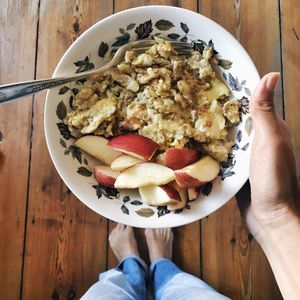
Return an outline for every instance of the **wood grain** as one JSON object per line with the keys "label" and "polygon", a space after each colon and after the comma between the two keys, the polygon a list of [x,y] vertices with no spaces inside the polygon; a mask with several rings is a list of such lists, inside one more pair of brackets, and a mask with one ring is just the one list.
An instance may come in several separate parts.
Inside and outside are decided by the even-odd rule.
{"label": "wood grain", "polygon": [[[279,8],[278,1],[266,1],[262,3],[258,0],[252,1],[241,1],[240,10],[240,41],[252,58],[261,76],[262,76],[269,72],[275,72],[273,71],[281,72],[280,28],[279,19]],[[277,112],[281,115],[283,115],[283,102],[281,84],[278,85],[275,95],[275,101]],[[258,5],[261,9],[257,9]],[[262,31],[266,34],[261,34]]]}
{"label": "wood grain", "polygon": [[[258,244],[253,240],[241,218],[234,198],[222,208],[202,221],[202,244],[203,278],[222,293],[234,299],[282,299],[269,265]],[[201,12],[219,23],[240,40],[242,44],[250,54],[261,74],[271,71],[280,71],[280,43],[278,3],[274,1],[223,1],[219,0],[214,2],[202,1]],[[282,103],[281,90],[279,89],[276,99],[278,111],[282,114]]]}
{"label": "wood grain", "polygon": [[[279,1],[267,1],[263,2],[258,0],[254,1],[241,1],[240,14],[240,24],[241,28],[240,41],[253,59],[256,66],[261,75],[265,74],[272,71],[281,71],[280,31],[279,14]],[[252,252],[250,256],[250,267],[252,271],[252,281],[253,289],[250,296],[254,299],[282,299],[282,297],[270,266],[266,258],[259,245],[254,241],[249,241],[251,245],[250,251]],[[279,114],[283,115],[283,101],[281,85],[279,83],[275,96],[276,107]],[[265,34],[261,34],[260,31],[265,32]],[[256,10],[259,5],[260,9]]]}
{"label": "wood grain", "polygon": [[201,241],[200,232],[200,221],[183,226],[179,227],[173,229],[174,234],[173,255],[173,261],[184,271],[195,276],[200,277],[201,275],[201,264],[200,239]]}
{"label": "wood grain", "polygon": [[[70,193],[58,175],[49,156],[45,142],[43,130],[43,114],[45,94],[39,94],[35,100],[34,106],[32,158],[30,184],[24,277],[23,292],[23,299],[77,299],[88,289],[90,285],[98,280],[98,273],[106,269],[106,243],[107,223],[106,219],[93,212],[85,206]],[[83,31],[102,18],[112,13],[112,3],[105,1],[59,1],[41,0],[37,68],[37,78],[50,76],[60,58],[68,47]]]}
{"label": "wood grain", "polygon": [[[27,97],[19,101],[8,103],[0,106],[0,132],[2,142],[0,141],[0,253],[0,293],[2,299],[18,299],[20,292],[22,269],[24,235],[27,195],[27,188],[29,161],[31,128],[32,112],[32,97]],[[35,65],[35,50],[37,26],[37,13],[38,1],[13,1],[5,0],[1,2],[0,13],[0,84],[34,79]]]}
{"label": "wood grain", "polygon": [[126,9],[140,6],[151,5],[167,5],[180,7],[188,9],[195,11],[197,11],[197,0],[147,0],[149,1],[141,0],[115,0],[115,12],[121,11]]}
{"label": "wood grain", "polygon": [[[44,139],[43,123],[44,94],[36,95],[32,111],[32,97],[0,106],[0,185],[0,299],[78,299],[98,277],[98,273],[115,266],[117,262],[107,243],[107,236],[115,224],[94,213],[73,196],[60,179],[50,159]],[[113,1],[95,0],[71,0],[67,1],[53,0],[2,0],[0,9],[0,84],[50,76],[61,56],[72,42],[88,27],[105,16],[131,7],[153,4],[179,6],[196,11],[199,6],[201,12],[219,23],[239,39],[254,61],[261,75],[271,71],[282,71],[284,94],[280,85],[276,94],[276,106],[279,113],[285,116],[294,137],[298,171],[300,167],[300,127],[297,115],[299,106],[297,84],[300,79],[300,58],[298,49],[300,44],[300,8],[297,0],[282,1],[200,0],[117,0]],[[184,270],[197,276],[202,275],[208,283],[233,299],[282,299],[268,263],[258,244],[253,240],[241,218],[234,198],[222,208],[200,222],[174,229],[174,261]],[[147,247],[142,229],[136,229],[135,233],[142,257],[148,262]],[[282,67],[280,57],[280,24],[282,39]],[[26,237],[25,252],[23,253],[24,234]],[[24,256],[23,287],[22,282],[22,266]],[[38,45],[36,57],[36,40],[38,36]],[[285,99],[283,106],[282,93]],[[279,16],[281,11],[281,25]]]}
{"label": "wood grain", "polygon": [[282,24],[282,39],[283,63],[284,85],[285,111],[285,118],[292,133],[294,141],[298,176],[298,182],[300,182],[300,133],[299,110],[299,90],[298,83],[300,79],[300,58],[299,54],[300,38],[300,9],[299,2],[295,0],[291,0],[289,1],[281,1],[281,6],[282,16],[281,20]]}

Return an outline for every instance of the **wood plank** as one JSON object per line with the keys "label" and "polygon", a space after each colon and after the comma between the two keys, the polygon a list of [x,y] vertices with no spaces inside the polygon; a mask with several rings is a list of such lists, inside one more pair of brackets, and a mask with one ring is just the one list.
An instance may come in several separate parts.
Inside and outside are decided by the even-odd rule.
{"label": "wood plank", "polygon": [[115,0],[115,12],[121,11],[130,8],[148,5],[167,5],[180,7],[188,9],[195,11],[197,11],[197,0],[147,0],[149,1],[141,0]]}
{"label": "wood plank", "polygon": [[298,181],[300,181],[300,132],[299,111],[300,107],[299,96],[299,90],[298,83],[300,79],[300,58],[299,54],[300,36],[300,10],[299,1],[293,0],[288,1],[281,1],[282,9],[281,7],[282,15],[282,37],[283,63],[284,85],[285,113],[285,118],[292,133],[294,138],[295,151],[298,174]]}
{"label": "wood plank", "polygon": [[[59,177],[50,159],[45,142],[43,128],[43,114],[45,94],[40,94],[35,98],[34,110],[32,158],[30,184],[26,248],[24,274],[23,299],[78,299],[98,278],[98,273],[105,270],[106,260],[107,220],[91,211],[72,195]],[[38,48],[37,77],[41,78],[50,76],[60,58],[71,43],[87,28],[102,18],[112,13],[112,2],[95,0],[91,1],[63,1],[41,0]]]}
{"label": "wood plank", "polygon": [[[253,1],[245,1],[241,2],[241,27],[240,40],[242,44],[251,56],[261,75],[265,74],[272,71],[281,71],[280,29],[279,16],[279,1],[267,1],[263,2],[258,0]],[[252,251],[250,264],[253,271],[253,286],[252,297],[255,299],[282,299],[282,297],[270,266],[260,246],[254,241],[249,240],[252,247],[250,251]],[[275,96],[276,108],[279,114],[283,115],[283,102],[281,85],[279,83]],[[260,7],[259,11],[256,7]]]}
{"label": "wood plank", "polygon": [[[279,8],[278,1],[267,1],[263,2],[258,0],[253,1],[242,1],[240,9],[240,41],[252,58],[261,76],[265,75],[267,73],[276,71],[281,72],[280,28],[279,19]],[[275,101],[277,112],[281,115],[283,115],[283,101],[281,84],[278,85],[275,95]]]}
{"label": "wood plank", "polygon": [[[281,299],[278,288],[268,263],[258,244],[253,240],[240,216],[235,200],[232,200],[222,208],[202,221],[202,240],[203,278],[221,292],[234,299]],[[280,71],[280,41],[278,17],[278,4],[274,1],[225,1],[218,0],[213,2],[202,1],[200,8],[202,13],[216,21],[238,38],[252,57],[261,75],[270,71]],[[278,109],[282,114],[282,102],[281,93],[279,89],[276,99]]]}
{"label": "wood plank", "polygon": [[[189,225],[174,229],[174,233],[175,237],[174,242],[174,249],[173,254],[174,262],[178,264],[179,267],[186,271],[195,275],[200,276],[201,272],[200,261],[200,230],[199,221]],[[129,8],[145,5],[167,5],[178,6],[192,10],[197,11],[197,1],[187,1],[189,0],[181,1],[168,0],[162,1],[141,1],[133,0],[135,1],[115,0],[115,12],[117,12]],[[135,231],[136,238],[140,249],[141,256],[147,263],[149,262],[148,251],[144,235],[144,230],[136,228]],[[108,268],[115,266],[116,261],[110,248],[108,251]],[[109,224],[111,228],[113,225]]]}
{"label": "wood plank", "polygon": [[[26,97],[19,101],[0,105],[0,112],[0,146],[0,251],[0,290],[2,299],[18,299],[20,294],[23,254],[23,248],[27,195],[27,179],[29,163],[32,110],[32,97]],[[6,0],[1,1],[0,12],[0,84],[15,82],[34,79],[36,34],[38,4],[38,0],[28,1],[13,1]]]}
{"label": "wood plank", "polygon": [[201,257],[200,246],[201,242],[200,229],[200,221],[183,226],[179,227],[173,229],[174,234],[173,257],[173,261],[184,271],[195,276],[200,277],[201,275]]}

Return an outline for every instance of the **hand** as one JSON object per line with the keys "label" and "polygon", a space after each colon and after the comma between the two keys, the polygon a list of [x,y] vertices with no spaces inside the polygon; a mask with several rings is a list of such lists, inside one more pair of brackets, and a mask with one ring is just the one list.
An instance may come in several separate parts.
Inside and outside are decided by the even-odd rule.
{"label": "hand", "polygon": [[250,169],[251,202],[245,203],[243,199],[238,199],[239,205],[243,214],[249,229],[256,239],[260,240],[266,232],[277,228],[288,222],[290,214],[297,213],[297,205],[299,209],[300,194],[297,179],[295,157],[291,140],[291,136],[286,124],[275,112],[273,96],[274,96],[274,90],[280,77],[279,73],[271,73],[263,76],[250,101],[250,113],[254,123],[255,133],[251,154]]}

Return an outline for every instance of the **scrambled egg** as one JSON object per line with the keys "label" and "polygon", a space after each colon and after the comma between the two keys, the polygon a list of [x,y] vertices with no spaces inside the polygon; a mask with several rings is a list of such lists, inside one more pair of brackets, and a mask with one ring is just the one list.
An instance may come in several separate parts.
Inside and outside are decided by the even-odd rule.
{"label": "scrambled egg", "polygon": [[219,161],[226,161],[231,150],[232,142],[228,141],[228,128],[240,121],[240,106],[239,101],[229,99],[231,93],[225,83],[217,78],[211,63],[213,52],[212,48],[205,48],[202,54],[196,50],[189,56],[179,56],[172,47],[171,43],[160,38],[156,38],[156,43],[144,53],[138,55],[135,51],[131,50],[126,52],[124,60],[118,66],[90,79],[84,83],[75,98],[73,110],[66,115],[65,122],[74,134],[87,134],[91,133],[108,137],[131,131],[135,131],[157,142],[162,150],[172,147],[183,148],[192,140],[198,142],[204,152],[210,154]]}

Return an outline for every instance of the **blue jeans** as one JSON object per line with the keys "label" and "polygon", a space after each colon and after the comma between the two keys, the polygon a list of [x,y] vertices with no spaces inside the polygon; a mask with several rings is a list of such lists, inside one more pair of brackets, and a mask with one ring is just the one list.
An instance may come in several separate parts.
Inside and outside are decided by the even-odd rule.
{"label": "blue jeans", "polygon": [[151,279],[153,291],[153,298],[159,300],[181,300],[190,299],[188,300],[209,299],[224,300],[228,298],[218,293],[211,287],[201,280],[180,270],[174,263],[167,259],[159,259],[151,264],[149,272],[147,266],[141,258],[136,256],[128,256],[122,260],[116,268],[100,274],[99,281],[90,288],[81,299],[86,300],[147,300],[147,286],[148,276]]}

